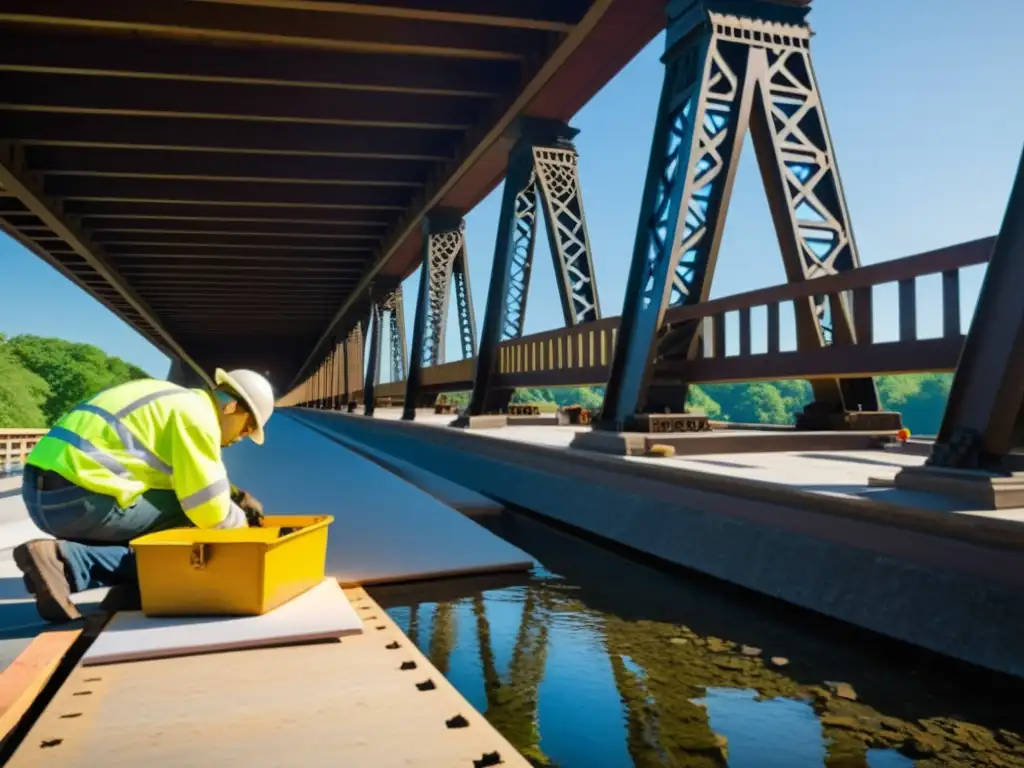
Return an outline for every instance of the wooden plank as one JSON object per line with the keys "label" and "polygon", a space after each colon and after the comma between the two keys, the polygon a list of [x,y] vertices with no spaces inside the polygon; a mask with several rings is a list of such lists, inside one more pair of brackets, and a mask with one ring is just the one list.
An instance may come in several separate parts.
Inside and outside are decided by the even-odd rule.
{"label": "wooden plank", "polygon": [[85,653],[82,662],[85,666],[187,655],[203,652],[221,651],[331,639],[362,632],[362,622],[334,579],[325,579],[321,584],[263,616],[233,617],[147,617],[140,611],[118,613]]}
{"label": "wooden plank", "polygon": [[467,702],[361,588],[346,591],[364,621],[364,632],[337,642],[81,668],[73,672],[10,761],[9,766],[49,766],[230,765],[267,766],[298,765],[405,766],[429,768],[468,768],[495,752],[500,762],[477,763],[525,768],[529,764]]}
{"label": "wooden plank", "polygon": [[81,629],[57,631],[46,631],[34,638],[13,663],[0,673],[0,743],[8,736],[28,710],[47,683],[73,644],[81,634]]}

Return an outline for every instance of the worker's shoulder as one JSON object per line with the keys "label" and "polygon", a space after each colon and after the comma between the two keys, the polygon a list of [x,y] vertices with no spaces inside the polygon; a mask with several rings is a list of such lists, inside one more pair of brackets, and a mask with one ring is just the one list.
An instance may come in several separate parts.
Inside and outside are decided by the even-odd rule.
{"label": "worker's shoulder", "polygon": [[172,402],[186,423],[204,427],[215,427],[219,430],[219,421],[217,417],[217,412],[209,392],[201,389],[184,389],[168,402]]}
{"label": "worker's shoulder", "polygon": [[158,398],[164,393],[171,393],[175,390],[185,389],[158,379],[141,378],[132,380],[110,387],[94,396],[91,401],[94,405],[114,410],[133,410]]}
{"label": "worker's shoulder", "polygon": [[93,404],[111,411],[122,417],[133,418],[154,419],[158,422],[172,420],[175,416],[187,424],[207,428],[219,428],[217,416],[210,393],[201,389],[190,389],[163,380],[153,379],[138,379],[121,384],[104,391],[94,398]]}

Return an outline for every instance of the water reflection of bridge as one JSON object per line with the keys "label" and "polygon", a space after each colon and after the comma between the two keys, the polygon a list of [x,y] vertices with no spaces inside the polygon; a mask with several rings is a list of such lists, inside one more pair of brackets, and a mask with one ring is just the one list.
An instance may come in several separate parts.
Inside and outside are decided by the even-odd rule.
{"label": "water reflection of bridge", "polygon": [[[955,696],[938,693],[928,659],[882,641],[842,638],[835,630],[818,633],[801,618],[778,617],[779,609],[708,588],[619,558],[528,521],[507,519],[498,524],[519,530],[499,530],[566,578],[537,574],[527,585],[451,587],[450,594],[411,591],[379,595],[411,638],[523,755],[539,766],[559,764],[551,754],[558,728],[541,714],[542,683],[579,689],[576,713],[558,713],[574,719],[574,739],[593,739],[597,750],[617,738],[586,724],[596,705],[587,699],[600,687],[620,710],[622,757],[606,754],[611,766],[628,760],[637,766],[727,766],[730,746],[723,733],[731,723],[713,707],[722,690],[750,692],[751,700],[742,702],[741,718],[761,707],[791,702],[804,721],[817,720],[817,744],[792,745],[809,732],[775,735],[774,744],[799,746],[800,754],[817,753],[829,768],[869,765],[879,749],[900,763],[894,749],[919,759],[918,765],[995,764],[1024,766],[1024,744],[1013,735],[1022,729],[1011,711],[985,705],[987,680],[961,683],[946,661],[938,672],[955,690]],[[584,679],[571,679],[575,673],[557,667],[567,656],[582,653],[585,645],[607,657],[607,667],[587,659]],[[847,671],[851,690],[824,684]],[[866,674],[864,659],[896,658]],[[791,658],[786,666],[775,666],[769,657],[777,653]],[[963,692],[962,684],[975,685],[979,696]],[[571,635],[570,648],[555,648]],[[774,728],[786,730],[780,718]]]}

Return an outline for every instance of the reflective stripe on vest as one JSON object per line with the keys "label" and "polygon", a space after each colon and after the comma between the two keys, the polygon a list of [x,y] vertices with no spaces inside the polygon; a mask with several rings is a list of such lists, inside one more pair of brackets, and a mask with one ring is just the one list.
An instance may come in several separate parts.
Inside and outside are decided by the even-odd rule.
{"label": "reflective stripe on vest", "polygon": [[112,473],[122,477],[127,477],[132,474],[117,460],[94,445],[89,441],[69,430],[62,427],[52,427],[47,436],[66,443],[80,451]]}
{"label": "reflective stripe on vest", "polygon": [[180,500],[182,508],[186,513],[216,498],[225,492],[231,491],[228,479],[224,477],[197,491]]}
{"label": "reflective stripe on vest", "polygon": [[[145,446],[137,442],[134,436],[123,421],[124,417],[136,410],[160,398],[190,392],[180,386],[156,391],[139,398],[113,413],[87,402],[75,406],[72,411],[88,412],[98,416],[114,429],[126,452],[135,456],[156,471],[169,477],[173,474],[171,466],[157,456]],[[126,477],[132,474],[113,457],[99,449],[90,442],[67,429],[55,427],[47,435],[73,446],[110,471],[119,476]]]}

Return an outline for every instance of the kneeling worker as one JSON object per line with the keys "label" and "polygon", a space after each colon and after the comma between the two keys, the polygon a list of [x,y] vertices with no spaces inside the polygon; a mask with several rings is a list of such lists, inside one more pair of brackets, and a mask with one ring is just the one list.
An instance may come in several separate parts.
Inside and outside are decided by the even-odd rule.
{"label": "kneeling worker", "polygon": [[22,494],[31,520],[42,530],[57,538],[33,540],[14,549],[14,558],[43,618],[54,623],[80,617],[71,595],[91,588],[137,582],[135,559],[127,543],[138,536],[172,528],[190,527],[227,529],[258,525],[263,511],[258,502],[247,493],[230,485],[220,450],[247,436],[259,445],[264,441],[263,429],[274,408],[274,395],[269,381],[251,370],[216,370],[216,390],[189,389],[158,380],[137,380],[113,387],[76,406],[47,433],[29,455],[24,472]]}

